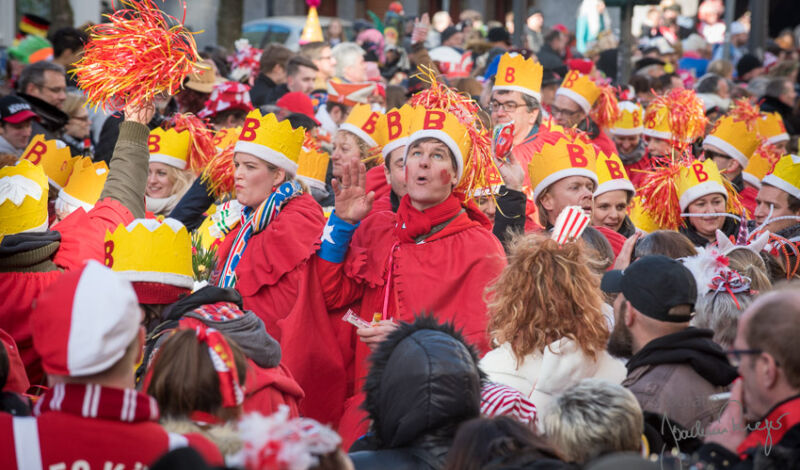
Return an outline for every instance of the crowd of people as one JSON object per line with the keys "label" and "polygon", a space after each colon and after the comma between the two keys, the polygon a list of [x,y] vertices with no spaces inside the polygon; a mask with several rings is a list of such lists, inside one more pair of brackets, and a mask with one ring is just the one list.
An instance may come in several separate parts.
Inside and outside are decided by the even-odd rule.
{"label": "crowd of people", "polygon": [[692,19],[672,0],[653,7],[630,57],[633,73],[627,84],[618,82],[616,41],[602,0],[583,0],[575,28],[549,24],[540,9],[530,9],[521,45],[511,45],[513,21],[484,23],[479,13],[466,10],[456,22],[447,12],[411,17],[394,1],[382,21],[357,21],[352,39],[335,20],[323,35],[313,4],[297,52],[278,43],[206,48],[176,95],[163,91],[108,112],[92,108],[79,70],[84,51],[100,30],[84,27],[47,32],[46,20],[26,14],[10,56],[0,96],[0,424],[0,468],[485,469],[800,468],[800,290],[800,159],[796,152],[800,133],[800,30],[781,32],[760,56],[747,50],[748,15],[729,25],[732,42],[726,43],[721,0],[704,0]]}

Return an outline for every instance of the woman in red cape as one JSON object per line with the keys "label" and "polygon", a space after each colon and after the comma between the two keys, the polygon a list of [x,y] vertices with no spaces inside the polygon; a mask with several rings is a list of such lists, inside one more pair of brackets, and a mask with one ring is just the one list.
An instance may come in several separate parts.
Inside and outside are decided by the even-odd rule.
{"label": "woman in red cape", "polygon": [[[397,321],[411,322],[419,314],[430,313],[440,322],[453,322],[467,340],[483,352],[488,350],[486,306],[483,297],[484,287],[499,274],[506,263],[502,246],[490,231],[491,226],[474,205],[463,206],[453,189],[462,187],[464,168],[470,164],[471,142],[454,116],[442,110],[428,110],[419,108],[420,116],[414,120],[418,131],[411,134],[406,153],[406,177],[408,194],[402,198],[397,213],[385,211],[369,214],[375,194],[365,192],[366,170],[363,164],[352,163],[340,182],[334,181],[336,207],[324,230],[317,266],[327,307],[331,309],[356,302],[362,319],[372,322],[378,312],[383,320],[356,332],[361,339],[356,346],[355,378],[360,381],[366,374],[366,358],[370,347],[381,341]],[[339,428],[345,449],[366,431],[366,415],[358,407],[363,398],[360,393],[348,400]]]}

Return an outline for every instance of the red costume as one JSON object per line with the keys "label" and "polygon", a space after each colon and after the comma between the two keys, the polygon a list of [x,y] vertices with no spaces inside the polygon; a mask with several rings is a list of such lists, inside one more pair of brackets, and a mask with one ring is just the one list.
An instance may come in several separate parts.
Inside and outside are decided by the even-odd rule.
{"label": "red costume", "polygon": [[[118,225],[130,223],[134,218],[130,211],[121,203],[115,199],[107,198],[97,203],[88,213],[79,208],[53,227],[52,231],[60,233],[60,244],[50,245],[37,251],[41,259],[35,261],[44,268],[40,270],[0,272],[0,290],[3,294],[0,299],[0,327],[9,333],[16,342],[31,383],[35,385],[42,383],[44,377],[40,359],[33,347],[29,319],[32,301],[50,285],[58,279],[64,270],[79,268],[86,260],[93,259],[102,263],[104,259],[104,238],[106,231],[115,229]],[[54,257],[51,251],[44,252],[49,247],[56,250]]]}
{"label": "red costume", "polygon": [[739,192],[740,199],[744,207],[746,208],[748,217],[752,217],[755,212],[756,206],[757,205],[756,200],[759,190],[753,187],[749,186],[745,186],[743,190]]}
{"label": "red costume", "polygon": [[266,416],[277,411],[279,406],[283,404],[289,406],[289,417],[300,417],[299,404],[304,395],[303,391],[294,379],[286,367],[282,365],[268,369],[262,368],[249,358],[245,386],[246,394],[243,405],[244,413],[258,412]]}
{"label": "red costume", "polygon": [[176,434],[165,431],[158,423],[158,409],[154,398],[131,389],[117,389],[97,385],[59,384],[48,391],[39,401],[34,410],[35,417],[17,417],[0,412],[0,432],[5,438],[0,441],[0,469],[22,469],[123,468],[127,469],[146,468],[167,451],[189,445],[199,452],[210,465],[224,465],[223,458],[216,446],[199,434]]}

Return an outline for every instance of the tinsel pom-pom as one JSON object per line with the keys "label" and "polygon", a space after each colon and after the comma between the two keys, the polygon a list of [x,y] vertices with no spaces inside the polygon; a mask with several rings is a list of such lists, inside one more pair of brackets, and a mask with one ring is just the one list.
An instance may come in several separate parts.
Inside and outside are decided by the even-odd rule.
{"label": "tinsel pom-pom", "polygon": [[742,98],[734,102],[734,107],[727,114],[732,117],[735,122],[745,122],[748,132],[755,132],[757,122],[761,116],[759,108],[751,103],[748,99]]}
{"label": "tinsel pom-pom", "polygon": [[171,117],[165,126],[167,129],[173,128],[178,132],[189,131],[191,136],[191,142],[188,154],[188,160],[189,166],[196,174],[200,174],[208,163],[215,155],[217,151],[216,147],[213,141],[214,137],[213,131],[209,129],[204,121],[195,115],[177,113]]}
{"label": "tinsel pom-pom", "polygon": [[591,118],[602,128],[607,128],[613,125],[620,117],[621,113],[618,106],[618,101],[614,89],[608,85],[599,86],[601,93],[596,102],[591,112]]}
{"label": "tinsel pom-pom", "polygon": [[763,137],[760,137],[760,143],[754,152],[753,157],[759,157],[769,162],[770,164],[770,168],[767,173],[768,174],[772,173],[776,165],[782,156],[782,152],[773,144],[769,143],[767,139]]}
{"label": "tinsel pom-pom", "polygon": [[682,154],[689,144],[704,135],[707,119],[705,115],[703,104],[694,91],[680,88],[673,88],[666,95],[661,95],[654,99],[648,107],[648,114],[664,106],[668,111],[669,126],[672,136],[671,145],[678,150],[677,154]]}
{"label": "tinsel pom-pom", "polygon": [[[90,41],[86,44],[82,58],[75,65],[74,71],[79,87],[86,93],[88,105],[106,110],[118,110],[127,105],[137,106],[163,92],[174,94],[180,90],[185,77],[196,70],[199,58],[194,36],[178,20],[161,12],[152,0],[121,0],[124,7],[107,16],[109,22],[93,26],[90,30]],[[184,18],[186,8],[184,3]]]}
{"label": "tinsel pom-pom", "polygon": [[220,199],[229,195],[233,195],[235,183],[234,176],[235,172],[234,161],[233,162],[235,144],[232,144],[221,151],[208,162],[201,176],[202,180],[206,185],[208,189],[216,198]]}
{"label": "tinsel pom-pom", "polygon": [[677,179],[681,169],[681,163],[670,160],[665,160],[660,167],[652,171],[648,171],[637,191],[637,195],[643,202],[642,206],[649,214],[654,222],[660,227],[664,229],[676,230],[682,224],[677,185]]}

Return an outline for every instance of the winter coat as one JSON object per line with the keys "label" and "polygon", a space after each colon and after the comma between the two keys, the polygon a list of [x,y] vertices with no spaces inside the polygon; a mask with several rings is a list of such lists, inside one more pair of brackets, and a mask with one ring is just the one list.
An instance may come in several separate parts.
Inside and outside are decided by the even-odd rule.
{"label": "winter coat", "polygon": [[525,356],[519,364],[510,344],[504,343],[484,356],[480,363],[480,367],[489,377],[490,381],[507,385],[518,390],[541,410],[556,396],[586,378],[596,378],[619,384],[625,377],[625,366],[618,360],[612,357],[605,351],[600,352],[598,358],[594,360],[585,354],[574,340],[563,338],[545,347],[543,352],[537,351]]}
{"label": "winter coat", "polygon": [[109,174],[98,203],[88,213],[79,208],[46,232],[6,235],[0,244],[0,311],[0,327],[11,335],[16,342],[32,385],[42,384],[43,376],[40,359],[33,347],[31,333],[28,322],[32,301],[51,284],[58,279],[63,271],[78,268],[88,259],[105,262],[104,239],[107,230],[114,230],[119,224],[128,224],[135,218],[144,217],[144,195],[147,176],[147,163],[149,156],[147,141],[149,130],[146,126],[132,122],[126,122],[121,125],[120,138],[116,147]]}
{"label": "winter coat", "polygon": [[[684,225],[679,228],[679,232],[687,237],[695,247],[705,247],[712,242],[697,232],[695,228],[691,224],[688,218],[684,218],[685,222]],[[727,237],[738,234],[739,224],[734,218],[726,217],[721,230],[725,235]]]}
{"label": "winter coat", "polygon": [[30,95],[19,93],[18,96],[28,102],[34,112],[39,117],[38,121],[32,121],[32,130],[31,135],[35,136],[39,134],[43,134],[47,140],[60,138],[63,129],[69,120],[69,116],[58,108],[45,101]]}
{"label": "winter coat", "polygon": [[352,448],[350,455],[356,469],[442,469],[457,428],[461,422],[479,416],[480,404],[481,373],[478,368],[476,353],[450,325],[440,325],[431,317],[423,317],[411,324],[403,324],[388,336],[371,357],[372,366],[367,377],[364,389],[366,395],[365,408],[372,422],[371,433]]}
{"label": "winter coat", "polygon": [[265,105],[269,103],[269,97],[278,85],[268,77],[262,73],[259,73],[249,93],[253,106],[258,107]]}
{"label": "winter coat", "polygon": [[0,412],[0,435],[5,436],[0,442],[0,469],[57,468],[89,468],[93,469],[112,468],[146,468],[167,451],[189,445],[199,452],[211,465],[222,465],[222,456],[214,444],[201,435],[192,433],[183,435],[166,431],[158,422],[158,409],[154,398],[131,389],[120,389],[91,384],[58,384],[41,397],[34,410],[35,417],[16,417]]}
{"label": "winter coat", "polygon": [[692,429],[700,422],[702,430],[717,417],[721,403],[715,404],[707,399],[710,395],[726,391],[728,386],[738,375],[735,368],[730,365],[722,348],[712,341],[713,332],[706,329],[688,328],[683,331],[658,338],[647,344],[627,362],[628,374],[622,384],[635,395],[643,410],[659,414],[687,429]]}

